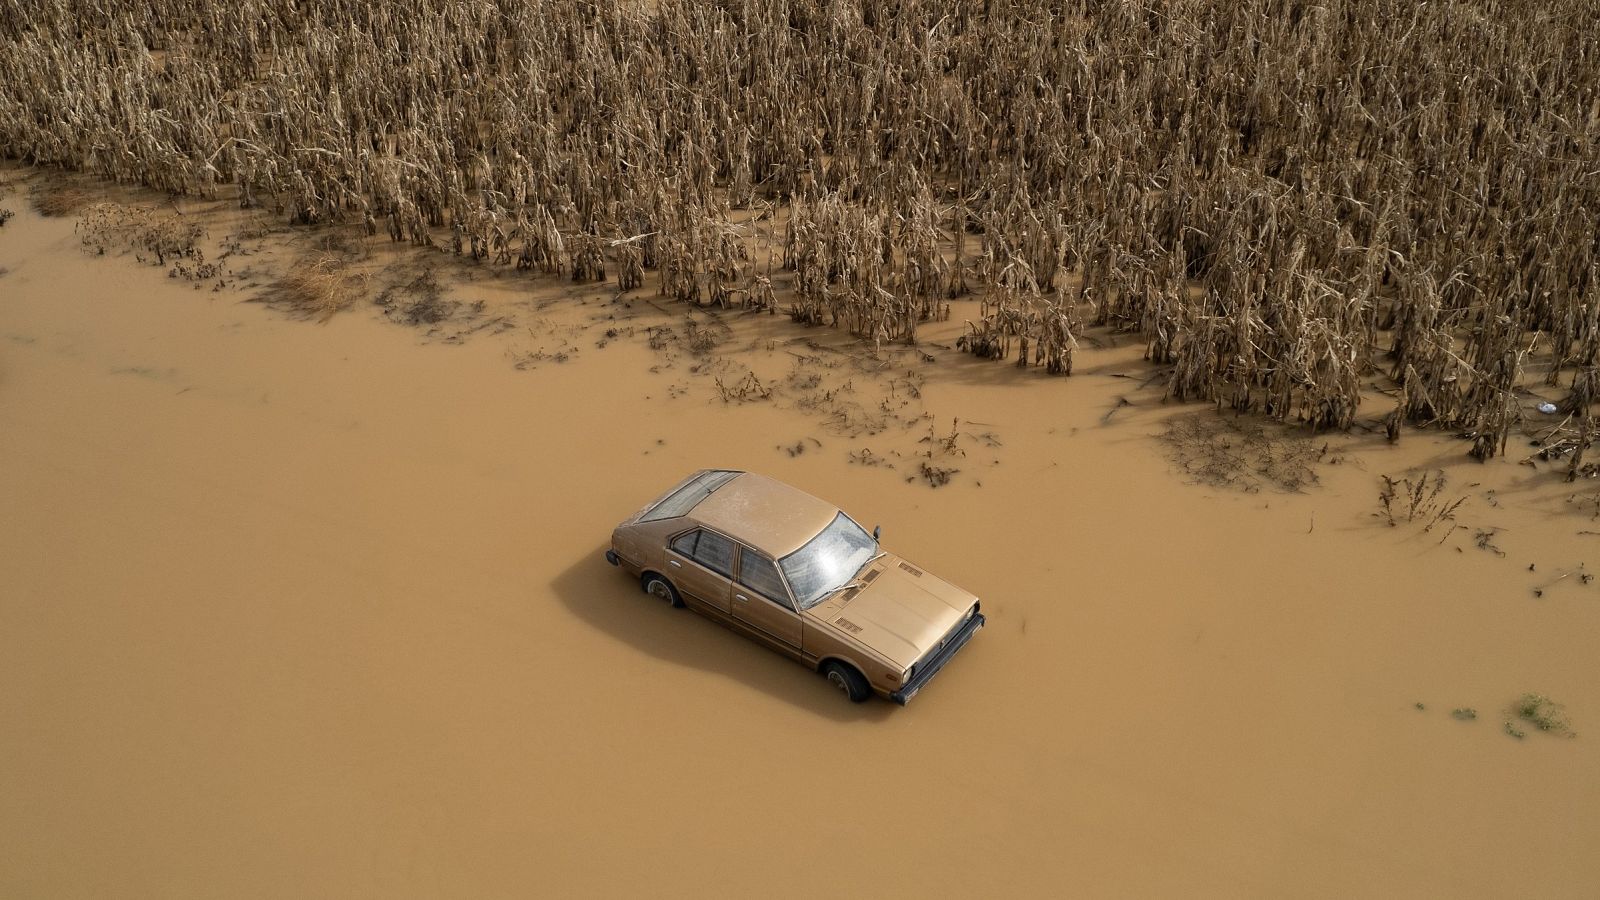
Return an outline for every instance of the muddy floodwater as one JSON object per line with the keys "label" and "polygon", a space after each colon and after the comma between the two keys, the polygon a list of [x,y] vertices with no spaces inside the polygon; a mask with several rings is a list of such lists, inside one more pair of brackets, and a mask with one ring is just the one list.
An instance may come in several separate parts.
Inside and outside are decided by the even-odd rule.
{"label": "muddy floodwater", "polygon": [[[275,267],[293,266],[306,236],[262,236],[222,282],[185,278],[119,253],[86,254],[72,216],[40,217],[17,191],[0,247],[0,897],[589,897],[824,896],[1593,897],[1600,879],[1600,586],[1589,583],[1600,536],[1600,484],[1568,483],[1521,447],[1480,465],[1449,435],[1262,433],[1203,407],[1165,404],[1135,341],[1084,349],[1072,378],[1050,378],[946,351],[963,318],[931,328],[921,352],[876,347],[764,314],[706,310],[477,267],[441,268],[450,316],[398,316],[369,298],[400,280],[374,244],[367,297],[321,323],[258,301]],[[653,601],[601,557],[612,526],[690,470],[711,466],[760,470],[840,504],[894,550],[982,597],[990,625],[908,706],[846,704],[816,675],[692,614]],[[1446,486],[1426,510],[1380,509],[1381,480],[1443,472]],[[1517,709],[1528,694],[1549,698],[1548,731]]]}

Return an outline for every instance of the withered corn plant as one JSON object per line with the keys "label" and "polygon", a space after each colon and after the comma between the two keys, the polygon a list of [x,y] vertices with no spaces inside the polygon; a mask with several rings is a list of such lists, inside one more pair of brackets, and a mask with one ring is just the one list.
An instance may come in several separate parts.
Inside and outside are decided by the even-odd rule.
{"label": "withered corn plant", "polygon": [[[1087,326],[1134,332],[1168,374],[1168,394],[1333,429],[1351,425],[1371,375],[1392,378],[1398,399],[1389,419],[1469,432],[1477,457],[1500,453],[1521,412],[1515,393],[1537,363],[1551,383],[1568,380],[1567,411],[1580,420],[1596,399],[1600,230],[1600,0],[1227,0],[581,0],[323,0],[0,0],[0,154],[182,193],[234,196],[301,224],[353,220],[398,242],[445,246],[486,263],[639,289],[652,272],[660,294],[683,302],[785,309],[797,322],[843,327],[871,342],[908,341],[971,292],[979,302],[960,345],[975,354],[1069,375],[1078,337]],[[782,226],[769,247],[745,211],[760,207]],[[781,273],[750,260],[781,252]]]}

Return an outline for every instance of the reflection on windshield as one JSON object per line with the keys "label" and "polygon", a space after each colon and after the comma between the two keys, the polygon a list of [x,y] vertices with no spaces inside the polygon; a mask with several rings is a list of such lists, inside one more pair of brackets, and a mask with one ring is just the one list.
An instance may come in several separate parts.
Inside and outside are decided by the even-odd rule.
{"label": "reflection on windshield", "polygon": [[876,541],[843,513],[839,513],[828,526],[801,548],[783,559],[781,565],[801,609],[809,609],[829,593],[841,587],[876,554]]}

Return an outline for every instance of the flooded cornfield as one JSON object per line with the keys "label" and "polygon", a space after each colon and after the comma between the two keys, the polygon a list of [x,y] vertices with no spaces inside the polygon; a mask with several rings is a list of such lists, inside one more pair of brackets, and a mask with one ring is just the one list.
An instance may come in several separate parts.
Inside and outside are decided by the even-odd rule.
{"label": "flooded cornfield", "polygon": [[[1378,0],[1033,4],[816,0],[340,3],[161,1],[139,6],[0,0],[0,724],[0,897],[818,896],[1590,896],[1600,832],[1599,685],[1591,658],[1600,623],[1600,463],[1592,449],[1600,347],[1595,4],[1468,2],[1396,10]],[[909,704],[847,702],[818,674],[645,591],[604,557],[614,525],[693,471],[759,471],[838,505],[908,560],[980,596],[987,624]]]}

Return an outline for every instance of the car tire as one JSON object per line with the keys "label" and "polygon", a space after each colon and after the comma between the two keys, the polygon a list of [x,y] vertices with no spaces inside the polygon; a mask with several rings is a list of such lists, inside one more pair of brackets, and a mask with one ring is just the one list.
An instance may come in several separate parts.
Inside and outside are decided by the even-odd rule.
{"label": "car tire", "polygon": [[830,661],[822,667],[821,671],[833,687],[846,695],[851,702],[860,703],[870,698],[872,690],[865,677],[854,667],[838,661]]}
{"label": "car tire", "polygon": [[673,585],[662,576],[655,573],[647,573],[641,581],[644,591],[652,596],[665,601],[675,608],[683,608],[685,605],[681,597]]}

